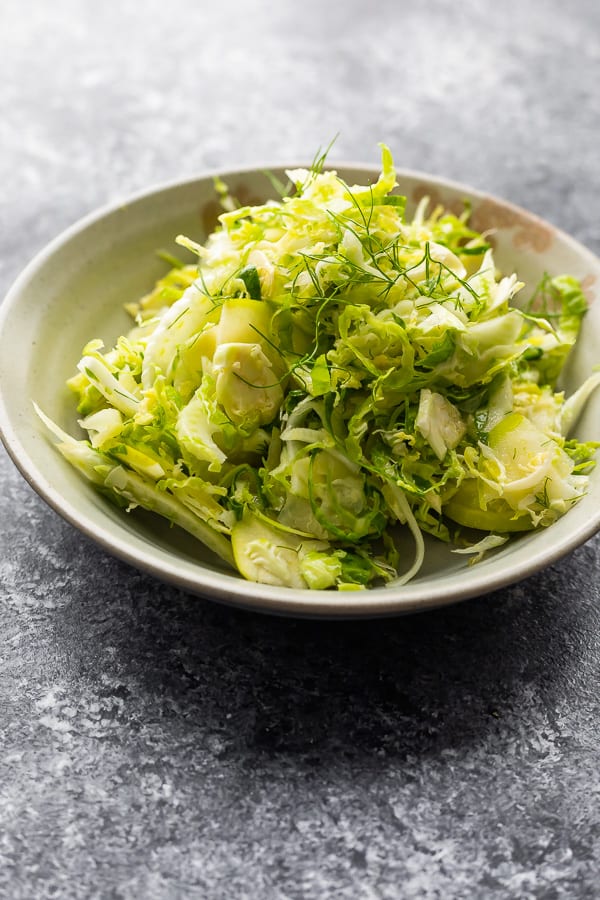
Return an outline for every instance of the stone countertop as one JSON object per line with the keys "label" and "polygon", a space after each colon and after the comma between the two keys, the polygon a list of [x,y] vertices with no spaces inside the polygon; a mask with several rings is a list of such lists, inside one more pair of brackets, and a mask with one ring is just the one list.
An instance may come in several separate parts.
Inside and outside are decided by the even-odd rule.
{"label": "stone countertop", "polygon": [[[342,623],[283,620],[237,611],[183,594],[111,558],[64,522],[33,493],[1,452],[0,631],[0,896],[8,898],[265,898],[596,898],[600,874],[600,541],[597,537],[560,562],[517,586],[444,610],[386,621]],[[389,142],[400,165],[454,178],[527,206],[600,252],[600,104],[600,5],[590,2],[402,2],[206,3],[121,0],[118,4],[3,0],[0,16],[0,289],[3,293],[30,257],[67,225],[94,208],[145,186],[211,168],[307,158],[339,132],[330,158],[378,161],[377,140]]]}

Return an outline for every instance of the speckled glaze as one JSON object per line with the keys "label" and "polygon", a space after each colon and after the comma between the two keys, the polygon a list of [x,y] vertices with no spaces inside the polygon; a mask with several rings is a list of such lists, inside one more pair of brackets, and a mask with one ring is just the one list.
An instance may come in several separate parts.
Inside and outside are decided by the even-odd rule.
{"label": "speckled glaze", "polygon": [[[196,597],[116,559],[52,511],[29,486],[0,447],[0,897],[4,900],[554,900],[597,900],[600,865],[600,534],[524,581],[461,604],[412,616],[365,622],[300,621],[238,611]],[[599,58],[600,6],[595,0],[464,0],[460,3],[336,0],[193,3],[189,0],[101,3],[1,0],[0,16],[0,297],[41,247],[84,214],[151,185],[190,178],[203,170],[257,167],[264,160],[304,160],[340,132],[329,158],[377,161],[377,140],[386,140],[401,168],[437,173],[524,206],[600,253]]]}

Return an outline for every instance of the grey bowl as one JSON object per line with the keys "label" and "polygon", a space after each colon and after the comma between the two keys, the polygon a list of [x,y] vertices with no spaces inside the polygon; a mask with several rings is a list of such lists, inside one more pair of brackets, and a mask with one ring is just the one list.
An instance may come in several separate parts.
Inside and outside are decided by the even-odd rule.
{"label": "grey bowl", "polygon": [[[64,429],[77,434],[76,413],[64,381],[73,373],[85,342],[99,336],[108,345],[131,324],[122,305],[146,292],[165,269],[155,250],[174,249],[173,237],[182,231],[200,241],[213,226],[217,215],[212,173],[196,179],[158,187],[87,217],[58,237],[30,263],[11,289],[0,310],[0,428],[5,446],[26,480],[63,517],[116,556],[186,590],[214,600],[275,613],[320,617],[369,617],[397,614],[440,606],[485,593],[525,577],[555,561],[591,537],[600,527],[600,468],[592,473],[589,492],[580,503],[548,530],[519,536],[474,566],[438,542],[428,541],[426,563],[417,577],[407,585],[347,593],[288,589],[250,583],[224,569],[206,549],[192,538],[141,510],[127,514],[110,505],[59,456],[33,411],[33,400]],[[399,189],[413,206],[423,194],[453,209],[467,197],[473,205],[473,225],[480,230],[495,228],[496,259],[503,271],[516,271],[525,283],[535,287],[544,272],[573,274],[583,281],[591,304],[583,333],[564,375],[564,388],[570,394],[600,360],[600,304],[596,300],[600,283],[600,260],[570,237],[524,210],[461,185],[419,173],[399,171]],[[219,173],[242,202],[260,202],[274,193],[269,180],[261,170]],[[590,401],[576,428],[579,439],[600,441],[600,391]],[[377,171],[367,166],[339,165],[336,170],[351,184],[377,179]],[[282,177],[284,167],[274,166],[268,169]]]}

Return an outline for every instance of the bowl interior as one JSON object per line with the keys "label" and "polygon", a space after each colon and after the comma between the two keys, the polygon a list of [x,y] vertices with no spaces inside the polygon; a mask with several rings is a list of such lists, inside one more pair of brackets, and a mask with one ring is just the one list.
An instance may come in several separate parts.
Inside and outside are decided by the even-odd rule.
{"label": "bowl interior", "polygon": [[[214,225],[219,211],[211,176],[154,190],[82,221],[56,240],[32,262],[14,286],[3,305],[0,332],[0,424],[7,449],[28,481],[64,517],[116,555],[188,590],[230,602],[283,613],[336,616],[385,614],[439,605],[490,590],[527,575],[577,546],[600,527],[600,478],[593,472],[588,496],[548,531],[520,536],[475,566],[437,541],[427,541],[426,561],[419,575],[408,585],[347,594],[301,591],[250,584],[224,568],[220,561],[189,535],[140,510],[126,515],[103,498],[60,457],[33,411],[32,401],[67,431],[78,434],[77,415],[65,381],[73,374],[85,343],[97,336],[108,346],[132,325],[122,306],[146,293],[167,268],[156,252],[162,249],[181,254],[173,239],[181,232],[201,242]],[[564,390],[572,393],[600,360],[600,305],[594,302],[600,280],[600,262],[575,241],[528,213],[467,188],[416,173],[399,172],[399,191],[407,196],[409,214],[423,194],[453,210],[461,210],[465,198],[472,204],[472,222],[478,230],[492,229],[498,265],[507,273],[515,271],[531,290],[545,274],[571,273],[583,281],[591,305],[582,335],[564,374]],[[225,175],[234,197],[253,204],[275,195],[269,179],[259,170]],[[591,399],[576,429],[581,440],[600,440],[600,393]],[[338,172],[351,184],[375,180],[378,172],[364,167],[338,166]],[[410,554],[410,537],[402,537]],[[283,170],[272,171],[282,179]]]}

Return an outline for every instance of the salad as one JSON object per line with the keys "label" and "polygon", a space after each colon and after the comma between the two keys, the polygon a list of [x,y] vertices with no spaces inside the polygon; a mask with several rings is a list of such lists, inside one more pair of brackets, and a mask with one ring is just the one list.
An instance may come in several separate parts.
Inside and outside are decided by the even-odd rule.
{"label": "salad", "polygon": [[[469,209],[459,216],[421,201],[411,219],[405,217],[405,198],[395,193],[396,179],[391,153],[383,144],[381,173],[375,184],[351,187],[317,160],[311,168],[287,172],[291,188],[260,206],[239,206],[217,179],[224,210],[204,245],[179,235],[177,242],[198,257],[193,265],[171,258],[171,269],[146,297],[127,307],[135,322],[110,350],[97,339],[88,343],[69,386],[74,393],[85,439],[73,438],[37,410],[58,441],[59,452],[114,502],[128,511],[138,506],[155,512],[187,531],[248,580],[296,588],[349,590],[408,581],[418,572],[425,554],[424,533],[451,544],[474,560],[515,533],[550,526],[584,495],[597,444],[578,441],[569,431],[600,376],[597,371],[568,399],[556,384],[585,314],[586,302],[578,282],[570,276],[546,277],[525,305],[512,304],[523,285],[515,274],[499,275],[489,240],[469,227]],[[414,558],[406,558],[406,535],[414,548]]]}

